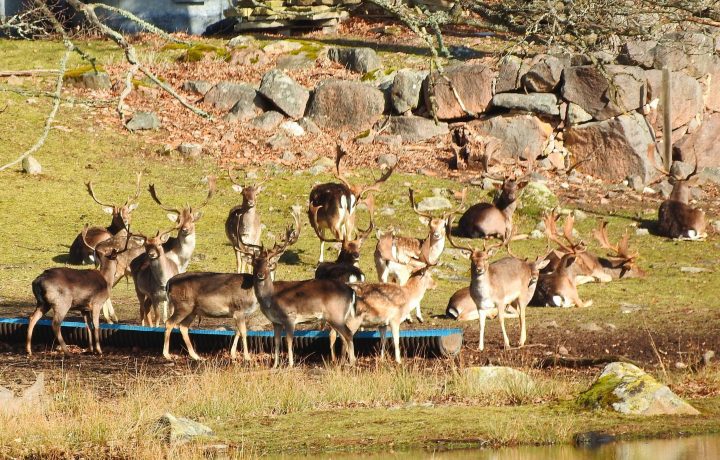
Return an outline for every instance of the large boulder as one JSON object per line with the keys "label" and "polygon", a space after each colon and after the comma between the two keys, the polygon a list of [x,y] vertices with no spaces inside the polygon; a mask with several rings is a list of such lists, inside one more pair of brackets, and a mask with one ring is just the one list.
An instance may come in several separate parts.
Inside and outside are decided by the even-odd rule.
{"label": "large boulder", "polygon": [[413,143],[418,142],[438,136],[446,135],[449,132],[447,123],[441,122],[436,123],[430,119],[414,116],[390,116],[385,125],[384,133],[391,135],[400,135],[403,142]]}
{"label": "large boulder", "polygon": [[282,112],[286,115],[294,119],[300,119],[304,114],[310,94],[308,90],[300,85],[280,70],[274,69],[265,74],[262,79],[260,84],[259,93],[269,100]]}
{"label": "large boulder", "polygon": [[477,114],[484,112],[492,98],[493,82],[496,76],[495,72],[485,65],[479,64],[462,64],[445,69],[444,76],[440,76],[438,72],[434,72],[428,76],[423,84],[423,90],[426,107],[434,111],[437,118],[443,120],[448,120],[469,117],[468,113],[463,109],[458,100],[458,96],[467,111]]}
{"label": "large boulder", "polygon": [[478,366],[465,369],[465,378],[468,384],[480,388],[488,389],[515,388],[519,385],[530,387],[534,386],[534,381],[529,375],[523,372],[509,367],[499,366]]}
{"label": "large boulder", "polygon": [[706,118],[700,127],[691,134],[685,136],[673,146],[673,158],[679,160],[690,163],[694,163],[696,156],[699,166],[704,167],[720,167],[720,113],[715,113]]}
{"label": "large boulder", "polygon": [[225,117],[226,120],[233,121],[233,120],[246,121],[262,113],[265,109],[269,108],[269,103],[253,88],[248,86],[247,88],[242,91],[237,92],[237,101],[232,107]]}
{"label": "large boulder", "polygon": [[144,130],[151,130],[160,128],[161,122],[159,118],[156,113],[152,112],[139,111],[135,113],[125,126],[131,131]]}
{"label": "large boulder", "polygon": [[397,113],[401,114],[418,108],[420,104],[422,84],[428,73],[407,69],[402,69],[397,72],[390,88],[390,99],[393,110]]}
{"label": "large boulder", "polygon": [[547,55],[540,55],[533,60],[529,69],[522,77],[522,83],[524,88],[529,92],[533,92],[548,93],[554,91],[561,81],[562,73],[568,63],[555,56]]}
{"label": "large boulder", "polygon": [[322,129],[349,129],[355,131],[361,131],[369,128],[382,116],[385,104],[385,99],[383,93],[372,86],[354,81],[328,80],[320,83],[314,92],[307,111],[307,117]]}
{"label": "large boulder", "polygon": [[532,93],[528,94],[516,93],[502,93],[494,95],[491,102],[494,107],[499,107],[511,110],[517,110],[555,116],[559,115],[560,113],[557,97],[552,93]]}
{"label": "large boulder", "polygon": [[168,412],[163,415],[156,423],[156,429],[162,436],[167,441],[171,443],[179,443],[186,442],[194,438],[201,437],[207,437],[213,435],[213,430],[207,426],[186,418],[181,417],[177,417]]}
{"label": "large boulder", "polygon": [[371,48],[332,48],[328,50],[328,58],[332,61],[339,63],[348,69],[352,71],[364,74],[373,70],[381,68],[381,63],[375,51]]}
{"label": "large boulder", "polygon": [[615,362],[607,365],[597,379],[590,388],[578,396],[577,402],[580,406],[590,409],[611,409],[622,414],[651,416],[658,415],[698,415],[699,411],[673,393],[668,387],[657,382],[653,377],[634,365],[621,362]]}
{"label": "large boulder", "polygon": [[522,88],[521,80],[525,72],[527,72],[529,65],[520,58],[512,55],[508,55],[501,60],[496,83],[495,90],[496,93],[512,92]]}
{"label": "large boulder", "polygon": [[712,64],[715,51],[715,42],[712,36],[697,32],[673,32],[661,38],[654,50],[655,58],[653,68],[658,69],[667,68],[672,71],[682,71],[695,78],[699,78],[707,74]]}
{"label": "large boulder", "polygon": [[605,66],[605,74],[595,66],[588,65],[566,68],[563,73],[562,97],[567,101],[577,104],[596,119],[601,121],[639,108],[646,100],[645,88],[646,82],[644,71],[637,67],[613,65]]}
{"label": "large boulder", "polygon": [[534,159],[541,155],[553,130],[551,125],[542,121],[535,116],[529,115],[515,114],[517,115],[500,115],[481,120],[473,121],[467,124],[477,133],[482,135],[491,136],[500,140],[500,144],[492,156],[526,159],[530,158]]}
{"label": "large boulder", "polygon": [[652,69],[655,59],[655,48],[657,45],[657,41],[645,40],[630,40],[621,46],[620,53],[616,61],[621,64],[633,66],[639,66],[648,69]]}
{"label": "large boulder", "polygon": [[[693,78],[681,72],[671,72],[671,99],[672,103],[671,112],[672,117],[671,122],[671,128],[674,130],[688,123],[699,114],[702,114],[704,102],[701,85]],[[660,99],[660,103],[658,106],[658,114],[663,114],[664,99],[661,94],[662,90],[662,70],[646,70],[648,96],[648,100]],[[658,116],[654,124],[655,129],[662,131],[663,127],[662,116]]]}
{"label": "large boulder", "polygon": [[595,177],[614,181],[634,176],[642,177],[643,183],[649,182],[656,172],[652,163],[654,157],[648,156],[649,146],[654,145],[654,139],[647,124],[642,115],[636,112],[632,112],[610,120],[588,123],[571,127],[566,131],[564,145],[573,155],[576,162],[581,162],[579,167],[582,171]]}
{"label": "large boulder", "polygon": [[229,111],[240,99],[254,99],[256,95],[256,89],[250,85],[243,83],[220,82],[206,92],[203,101],[216,109],[223,111]]}

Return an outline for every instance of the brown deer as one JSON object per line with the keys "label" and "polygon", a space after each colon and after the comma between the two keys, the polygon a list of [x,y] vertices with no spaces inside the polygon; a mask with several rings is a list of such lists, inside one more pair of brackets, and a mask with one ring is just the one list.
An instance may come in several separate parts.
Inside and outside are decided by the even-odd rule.
{"label": "brown deer", "polygon": [[100,242],[108,239],[131,224],[131,214],[138,206],[137,200],[140,194],[140,189],[141,173],[137,173],[136,192],[134,197],[128,197],[125,203],[121,206],[110,204],[106,204],[98,200],[95,195],[92,182],[85,183],[88,192],[93,200],[102,207],[105,212],[112,215],[112,219],[111,224],[107,227],[90,227],[87,231],[86,241],[84,241],[81,234],[77,235],[70,248],[68,262],[76,265],[94,263],[94,256],[93,251],[96,245]]}
{"label": "brown deer", "polygon": [[[420,216],[427,223],[429,231],[428,237],[424,239],[397,236],[389,232],[378,237],[374,258],[379,281],[384,283],[393,282],[402,285],[406,283],[412,273],[423,267],[428,263],[432,265],[437,264],[445,245],[446,227],[449,217],[463,207],[466,194],[466,188],[461,192],[458,206],[445,213],[440,218],[427,213],[419,211],[415,202],[413,189],[409,189],[410,203],[414,212]],[[418,304],[416,312],[416,318],[423,323],[422,315]]]}
{"label": "brown deer", "polygon": [[521,330],[519,342],[520,347],[524,346],[526,339],[526,327],[525,314],[526,308],[534,293],[539,275],[539,270],[546,266],[548,261],[539,256],[533,263],[510,256],[490,263],[490,259],[504,243],[495,244],[488,248],[478,249],[468,246],[459,246],[455,244],[449,232],[451,221],[448,226],[448,239],[451,245],[467,254],[471,263],[471,281],[469,289],[470,295],[477,307],[480,325],[480,336],[479,349],[484,350],[484,331],[486,318],[493,318],[496,314],[499,319],[506,349],[510,347],[510,342],[506,331],[504,318],[515,316],[519,317]]}
{"label": "brown deer", "polygon": [[[31,342],[34,328],[38,320],[50,310],[54,310],[52,326],[57,341],[63,353],[67,354],[68,350],[61,333],[61,324],[70,309],[77,309],[81,311],[86,325],[90,350],[102,354],[100,343],[99,320],[102,306],[109,297],[117,264],[117,256],[121,253],[113,249],[108,253],[96,251],[99,261],[99,268],[82,270],[62,267],[47,269],[32,282],[32,290],[37,302],[37,307],[29,318],[26,345],[28,355],[32,354]],[[81,233],[81,237],[85,242],[88,230],[87,224]],[[90,327],[92,322],[92,332]]]}
{"label": "brown deer", "polygon": [[330,325],[342,338],[351,366],[355,361],[354,348],[352,338],[353,334],[346,324],[347,319],[353,316],[355,304],[355,293],[341,281],[332,280],[273,281],[270,274],[275,268],[278,260],[287,248],[298,240],[300,229],[299,216],[294,211],[295,228],[290,226],[280,243],[275,243],[272,249],[246,242],[240,236],[240,250],[252,258],[254,291],[262,312],[273,324],[274,332],[274,367],[278,367],[282,332],[285,332],[290,367],[294,366],[293,341],[295,326],[301,323],[320,320]]}
{"label": "brown deer", "polygon": [[[361,327],[377,327],[381,337],[381,349],[380,358],[384,358],[386,336],[388,327],[390,327],[394,345],[395,359],[397,363],[401,362],[399,337],[400,325],[408,316],[411,310],[418,308],[427,290],[436,287],[435,283],[431,276],[431,266],[427,265],[412,273],[405,286],[389,283],[354,283],[350,285],[356,295],[355,315],[347,319],[346,323],[353,333]],[[334,346],[335,338],[334,331],[330,332],[330,346],[334,361]]]}
{"label": "brown deer", "polygon": [[[379,191],[380,184],[388,180],[394,170],[394,166],[386,170],[379,179],[368,185],[351,184],[340,170],[340,162],[347,153],[346,149],[339,144],[335,164],[336,168],[335,175],[343,183],[325,183],[314,186],[311,191],[309,197],[308,217],[312,226],[319,238],[326,229],[338,240],[349,238],[354,228],[355,220],[355,213],[357,206],[370,192]],[[319,263],[324,261],[324,242],[321,237]]]}
{"label": "brown deer", "polygon": [[232,172],[228,169],[228,174],[233,185],[233,189],[242,194],[242,203],[232,208],[229,213],[225,223],[225,229],[226,235],[231,244],[235,249],[237,269],[237,273],[241,273],[246,272],[249,268],[245,257],[242,250],[238,249],[242,247],[238,239],[238,234],[243,236],[243,241],[256,245],[259,244],[261,236],[261,224],[259,215],[256,206],[258,196],[264,189],[263,185],[265,181],[260,182],[253,185],[241,184],[237,182],[232,176]]}
{"label": "brown deer", "polygon": [[495,237],[506,240],[513,234],[513,218],[520,192],[528,185],[532,170],[530,166],[524,176],[517,178],[514,172],[504,178],[498,187],[500,192],[492,203],[480,202],[468,208],[458,221],[457,236],[469,238],[484,238]]}
{"label": "brown deer", "polygon": [[686,177],[659,169],[661,173],[668,177],[673,186],[671,193],[667,200],[663,201],[659,207],[657,232],[662,236],[679,239],[698,240],[707,237],[705,214],[702,210],[694,208],[689,205],[690,187],[697,183],[698,162],[696,156],[694,170]]}
{"label": "brown deer", "polygon": [[198,272],[189,272],[172,277],[167,284],[167,294],[173,313],[166,323],[163,351],[163,356],[167,359],[171,359],[169,348],[170,335],[173,328],[179,325],[180,331],[191,358],[195,360],[201,359],[194,349],[188,335],[188,328],[196,317],[234,318],[236,326],[235,335],[230,349],[231,359],[236,359],[239,337],[242,336],[243,354],[245,360],[249,360],[250,356],[248,351],[246,318],[257,310],[259,305],[253,289],[253,276],[249,274]]}
{"label": "brown deer", "polygon": [[[367,228],[363,230],[357,229],[354,240],[345,235],[342,240],[330,239],[324,237],[321,231],[317,233],[321,241],[332,243],[341,243],[341,249],[335,262],[323,262],[319,263],[314,274],[316,279],[335,279],[346,283],[361,282],[365,282],[365,276],[359,266],[361,248],[364,242],[374,228],[373,209],[372,198],[368,198],[368,209],[370,220]],[[313,207],[313,215],[316,216],[320,207]],[[311,224],[316,220],[310,219]]]}
{"label": "brown deer", "polygon": [[640,253],[636,251],[631,253],[629,249],[629,233],[626,231],[619,243],[614,245],[610,243],[607,232],[607,221],[601,221],[597,229],[593,230],[593,235],[600,245],[611,252],[607,257],[600,257],[599,260],[606,274],[613,279],[638,278],[643,278],[647,275],[644,270],[638,266],[637,261]]}
{"label": "brown deer", "polygon": [[169,279],[179,273],[178,265],[166,255],[163,245],[169,239],[169,234],[174,228],[162,233],[158,231],[155,237],[149,238],[143,236],[145,252],[144,257],[137,257],[131,263],[131,271],[140,307],[141,325],[158,327],[160,323],[159,309],[162,305],[162,321],[165,322],[168,318],[168,302],[166,286]]}
{"label": "brown deer", "polygon": [[579,259],[579,255],[584,251],[584,247],[575,249],[577,252],[562,254],[556,267],[553,272],[540,274],[533,298],[530,303],[533,305],[569,308],[573,306],[580,307],[590,307],[593,301],[584,302],[580,299],[577,289],[573,267]]}

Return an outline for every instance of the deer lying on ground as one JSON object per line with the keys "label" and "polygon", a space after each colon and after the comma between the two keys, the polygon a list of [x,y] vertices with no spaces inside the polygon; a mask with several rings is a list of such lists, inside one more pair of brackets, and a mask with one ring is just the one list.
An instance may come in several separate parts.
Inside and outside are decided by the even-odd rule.
{"label": "deer lying on ground", "polygon": [[[329,239],[322,236],[322,232],[317,232],[318,236],[323,242],[334,243],[341,242],[341,249],[335,262],[323,262],[319,263],[314,274],[316,279],[335,279],[346,283],[361,282],[365,281],[365,276],[359,266],[361,248],[365,240],[372,231],[374,227],[373,210],[372,200],[368,198],[368,210],[370,217],[370,221],[367,229],[363,230],[357,230],[354,239],[350,239],[345,235],[341,241],[334,239]],[[313,215],[316,215],[320,207],[312,207]],[[311,225],[315,220],[311,219]]]}
{"label": "deer lying on ground", "polygon": [[149,238],[143,236],[145,252],[144,257],[138,257],[131,262],[131,270],[136,292],[140,306],[141,325],[158,327],[160,323],[160,306],[162,306],[162,321],[165,322],[168,318],[168,300],[166,286],[169,279],[178,274],[178,265],[168,257],[162,245],[167,242],[170,233],[174,228],[162,233],[158,232],[155,237]]}
{"label": "deer lying on ground", "polygon": [[105,212],[112,215],[112,220],[110,226],[106,227],[90,227],[87,231],[86,241],[84,241],[81,234],[77,235],[69,250],[69,254],[68,263],[77,265],[94,263],[94,256],[93,251],[96,245],[102,241],[107,240],[120,231],[130,225],[131,219],[131,214],[138,206],[137,200],[140,194],[140,186],[141,174],[137,173],[136,192],[134,197],[128,197],[125,203],[121,206],[110,204],[105,204],[97,199],[94,192],[92,182],[85,183],[88,192],[93,200],[102,207]]}
{"label": "deer lying on ground", "polygon": [[495,244],[488,248],[478,249],[468,246],[459,246],[455,244],[449,232],[452,220],[448,224],[448,240],[452,246],[462,251],[469,256],[471,264],[471,281],[469,289],[470,296],[476,304],[480,325],[480,336],[479,349],[484,350],[484,331],[486,318],[492,318],[497,314],[500,322],[506,349],[510,347],[510,343],[506,330],[504,320],[506,316],[513,317],[516,311],[520,321],[521,332],[519,342],[520,347],[524,346],[526,339],[526,327],[525,314],[526,308],[534,293],[539,275],[539,270],[547,265],[548,261],[539,256],[533,263],[510,256],[490,263],[490,259],[504,243]]}
{"label": "deer lying on ground", "polygon": [[[467,189],[462,190],[460,202],[457,207],[445,213],[440,217],[435,217],[430,214],[418,210],[414,198],[414,191],[409,188],[410,203],[414,212],[427,222],[429,233],[428,237],[424,239],[398,236],[388,233],[379,236],[374,255],[375,264],[379,281],[384,283],[393,282],[403,286],[413,273],[428,264],[436,265],[445,246],[446,228],[449,217],[463,207]],[[416,316],[419,321],[423,322],[419,303],[416,310]]]}
{"label": "deer lying on ground", "polygon": [[643,278],[647,274],[636,264],[639,257],[639,252],[631,253],[629,249],[629,235],[626,231],[619,243],[612,245],[609,241],[607,233],[607,222],[603,221],[599,225],[597,229],[593,230],[593,235],[600,245],[611,252],[607,257],[600,257],[599,261],[602,266],[605,273],[613,279],[638,278]]}
{"label": "deer lying on ground", "polygon": [[689,205],[690,191],[689,187],[695,184],[698,179],[697,173],[698,167],[697,156],[694,169],[688,176],[684,177],[662,170],[658,170],[663,174],[668,177],[673,185],[672,191],[667,200],[663,201],[659,208],[657,230],[660,235],[672,238],[698,240],[707,237],[705,214],[702,210],[693,208]]}
{"label": "deer lying on ground", "polygon": [[237,273],[244,273],[249,269],[246,258],[241,250],[237,250],[241,247],[237,234],[241,235],[244,241],[255,245],[259,244],[261,236],[261,224],[256,205],[258,196],[264,189],[263,185],[265,181],[260,182],[253,185],[240,184],[233,178],[230,169],[228,173],[234,189],[242,194],[242,203],[232,208],[229,213],[225,223],[225,232],[227,237],[231,244],[235,249],[237,269]]}
{"label": "deer lying on ground", "polygon": [[568,253],[561,256],[558,263],[552,272],[540,274],[533,298],[530,303],[533,305],[569,308],[573,306],[580,307],[590,307],[593,301],[584,302],[580,299],[575,281],[574,266],[584,250],[584,246],[576,249],[576,253]]}
{"label": "deer lying on ground", "polygon": [[[435,287],[435,283],[431,276],[431,265],[427,265],[412,273],[406,284],[402,286],[390,283],[353,283],[349,285],[356,295],[355,315],[347,319],[346,323],[353,334],[361,327],[377,327],[381,337],[381,349],[380,358],[384,358],[386,335],[389,326],[393,339],[396,363],[401,363],[399,338],[400,326],[413,309],[418,309],[426,291]],[[334,353],[335,334],[331,330],[330,337],[330,344],[332,359],[335,360]]]}
{"label": "deer lying on ground", "polygon": [[274,367],[278,367],[282,332],[285,332],[290,367],[294,366],[293,347],[293,338],[296,325],[305,322],[321,320],[327,323],[341,336],[351,365],[355,362],[354,348],[352,338],[353,334],[346,324],[347,319],[353,316],[355,304],[355,293],[341,281],[332,280],[273,281],[269,272],[274,271],[278,260],[287,248],[298,240],[300,229],[299,216],[294,211],[295,228],[289,227],[280,243],[276,243],[272,249],[266,249],[262,246],[246,242],[240,236],[241,251],[252,258],[254,291],[262,312],[273,323],[274,333]]}
{"label": "deer lying on ground", "polygon": [[191,358],[195,360],[200,360],[189,339],[188,329],[195,317],[234,318],[236,327],[234,339],[230,348],[231,359],[236,359],[238,340],[242,335],[243,355],[245,360],[249,360],[250,356],[248,351],[246,318],[257,310],[259,305],[253,289],[253,276],[249,274],[238,274],[199,272],[190,272],[175,276],[168,281],[167,288],[167,295],[174,312],[166,323],[166,329],[164,338],[163,355],[166,359],[171,359],[169,348],[170,335],[173,328],[179,325],[180,331]]}
{"label": "deer lying on ground", "polygon": [[351,184],[340,170],[340,162],[347,153],[343,146],[338,146],[335,164],[336,168],[335,175],[343,183],[325,183],[314,186],[311,191],[309,197],[308,217],[314,230],[321,240],[319,262],[324,262],[324,242],[320,236],[328,229],[336,240],[350,237],[355,225],[355,212],[359,203],[371,192],[380,190],[379,186],[390,178],[395,166],[386,170],[379,179],[375,180],[373,184],[363,186]]}
{"label": "deer lying on ground", "polygon": [[504,178],[499,186],[500,192],[491,204],[484,202],[475,204],[466,210],[459,220],[456,235],[468,238],[484,238],[495,237],[506,240],[513,234],[513,217],[520,191],[528,185],[531,171],[529,167],[526,174],[518,178],[514,173]]}
{"label": "deer lying on ground", "polygon": [[[32,290],[37,302],[36,310],[29,317],[26,345],[28,355],[32,354],[31,342],[34,328],[38,320],[51,309],[54,310],[52,326],[57,341],[63,353],[67,355],[67,348],[61,333],[61,324],[70,309],[80,309],[86,325],[90,350],[102,354],[99,331],[100,326],[99,321],[101,309],[105,301],[110,295],[112,283],[117,265],[116,258],[121,253],[113,249],[108,254],[101,251],[96,252],[99,259],[99,268],[82,270],[62,267],[47,269],[32,282]],[[88,226],[81,233],[82,240],[86,241]],[[92,322],[92,332],[90,327]]]}

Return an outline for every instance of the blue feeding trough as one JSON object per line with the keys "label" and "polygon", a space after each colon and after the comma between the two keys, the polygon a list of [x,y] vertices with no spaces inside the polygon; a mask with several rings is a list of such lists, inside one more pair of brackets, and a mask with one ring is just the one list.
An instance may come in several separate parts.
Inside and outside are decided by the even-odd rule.
{"label": "blue feeding trough", "polygon": [[[409,356],[442,357],[451,357],[459,354],[463,340],[462,329],[423,329],[421,330],[400,330],[400,341],[402,353]],[[100,329],[101,344],[105,347],[142,349],[161,353],[163,344],[165,328],[120,324],[101,324]],[[212,352],[229,348],[235,334],[233,330],[190,329],[190,336],[197,352]],[[294,337],[294,351],[301,356],[314,353],[329,354],[329,332],[322,330],[296,330]],[[24,343],[26,339],[28,318],[0,318],[0,342],[13,343]],[[65,321],[62,325],[62,333],[66,343],[86,347],[88,342],[85,322]],[[358,331],[354,337],[355,350],[361,354],[374,353],[379,345],[380,334],[376,331]],[[251,353],[271,351],[273,346],[273,331],[248,331],[248,345]],[[33,335],[33,345],[35,349],[42,345],[51,346],[55,340],[50,319],[41,319],[36,325]],[[178,329],[174,329],[171,338],[171,347],[181,348],[181,338]],[[388,330],[386,346],[392,351],[392,339]]]}

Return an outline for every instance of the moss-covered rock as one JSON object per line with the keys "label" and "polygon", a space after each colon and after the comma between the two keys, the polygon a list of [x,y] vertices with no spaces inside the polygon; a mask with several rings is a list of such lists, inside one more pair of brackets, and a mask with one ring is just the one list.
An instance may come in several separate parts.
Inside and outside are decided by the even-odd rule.
{"label": "moss-covered rock", "polygon": [[579,406],[590,409],[609,408],[624,414],[643,415],[697,415],[699,412],[672,392],[668,387],[659,383],[651,376],[638,367],[628,363],[616,362],[607,365],[593,385],[587,390],[579,395],[576,401]]}

